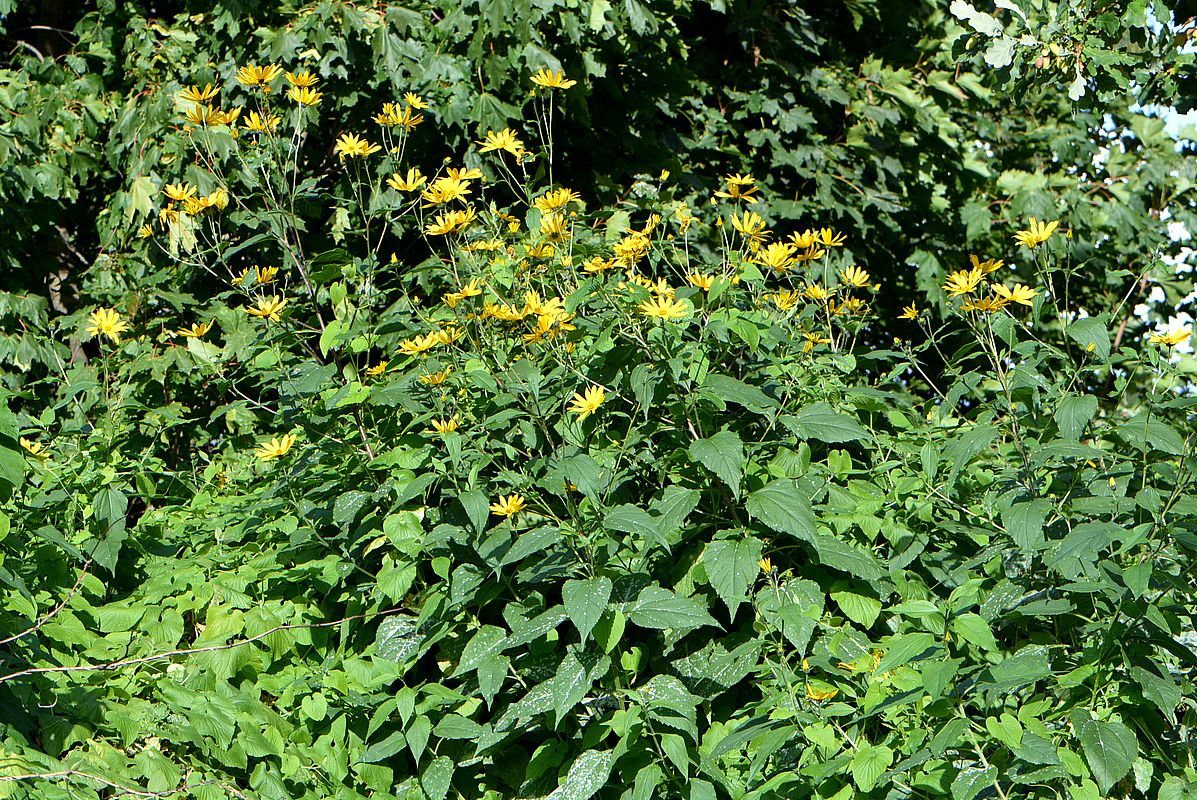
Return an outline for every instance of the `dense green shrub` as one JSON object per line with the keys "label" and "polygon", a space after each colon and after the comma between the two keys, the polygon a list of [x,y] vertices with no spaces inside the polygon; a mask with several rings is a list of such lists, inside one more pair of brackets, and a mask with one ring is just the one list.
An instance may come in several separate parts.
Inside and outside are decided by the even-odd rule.
{"label": "dense green shrub", "polygon": [[1188,331],[1113,339],[1120,308],[1076,313],[1076,232],[1035,219],[989,261],[953,256],[942,316],[911,295],[890,349],[870,345],[882,285],[849,255],[854,237],[829,229],[770,229],[763,216],[774,199],[751,178],[731,174],[700,206],[665,172],[630,186],[636,202],[605,207],[572,190],[553,137],[578,87],[556,72],[536,73],[525,127],[493,130],[440,166],[410,142],[428,134],[436,103],[414,92],[375,110],[376,122],[336,137],[329,86],[316,75],[245,67],[226,88],[195,86],[178,99],[177,171],[169,184],[142,183],[146,224],[89,289],[100,299],[37,333],[54,371],[12,396],[2,421],[4,716],[0,791],[11,797],[695,797],[1191,797],[1197,790],[1189,740],[1194,722],[1191,558],[1197,542],[1191,399],[1175,356]]}

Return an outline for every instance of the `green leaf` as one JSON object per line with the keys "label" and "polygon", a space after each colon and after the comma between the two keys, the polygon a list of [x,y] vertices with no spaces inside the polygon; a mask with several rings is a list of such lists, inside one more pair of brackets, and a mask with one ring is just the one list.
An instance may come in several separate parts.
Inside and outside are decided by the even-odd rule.
{"label": "green leaf", "polygon": [[439,756],[427,764],[420,778],[420,784],[428,800],[446,800],[455,768],[453,761],[445,756]]}
{"label": "green leaf", "polygon": [[1104,361],[1109,358],[1111,350],[1111,342],[1104,315],[1096,317],[1090,317],[1076,320],[1068,324],[1066,328],[1067,334],[1083,348],[1087,350],[1092,345],[1092,351],[1097,358]]}
{"label": "green leaf", "polygon": [[490,513],[488,500],[486,494],[478,490],[469,490],[459,495],[458,500],[466,514],[467,518],[477,533],[486,531]]}
{"label": "green leaf", "polygon": [[998,650],[998,644],[988,623],[979,615],[975,613],[969,612],[960,615],[952,620],[952,630],[962,639],[988,652],[994,652]]}
{"label": "green leaf", "polygon": [[417,620],[413,617],[402,615],[385,617],[379,625],[375,639],[375,654],[378,658],[395,663],[403,663],[416,654],[423,638],[417,633],[418,625]]}
{"label": "green leaf", "polygon": [[562,589],[563,604],[570,619],[578,630],[584,644],[606,608],[612,592],[612,582],[605,576],[585,580],[572,580],[565,583]]}
{"label": "green leaf", "polygon": [[1140,667],[1133,667],[1130,671],[1131,676],[1140,686],[1144,697],[1156,705],[1165,717],[1173,719],[1177,707],[1180,703],[1183,695],[1182,690],[1171,677],[1163,677]]}
{"label": "green leaf", "polygon": [[749,515],[776,531],[789,534],[809,543],[815,539],[817,531],[814,513],[809,499],[801,490],[798,483],[792,479],[777,479],[749,495],[746,504]]}
{"label": "green leaf", "polygon": [[884,655],[874,671],[878,674],[891,670],[917,659],[937,653],[939,649],[936,637],[932,634],[924,632],[918,632],[896,636],[890,640]]}
{"label": "green leaf", "polygon": [[795,415],[783,417],[782,423],[800,437],[834,444],[855,441],[868,438],[868,434],[855,419],[837,411],[826,402],[818,402],[804,408]]}
{"label": "green leaf", "polygon": [[951,786],[952,800],[974,800],[980,792],[993,785],[997,776],[997,768],[991,767],[981,769],[974,767],[969,767],[962,770],[956,777]]}
{"label": "green leaf", "polygon": [[571,765],[565,778],[559,786],[544,799],[547,800],[588,800],[600,791],[606,783],[609,775],[613,756],[612,751],[602,751],[590,750],[580,755]]}
{"label": "green leaf", "polygon": [[131,182],[128,192],[127,204],[125,210],[127,223],[132,223],[136,217],[146,217],[153,209],[153,199],[157,194],[157,188],[152,179],[146,176],[138,176]]}
{"label": "green leaf", "polygon": [[754,411],[776,408],[778,405],[777,401],[765,394],[760,388],[745,383],[729,376],[716,373],[710,373],[703,382],[700,391],[705,394],[709,394],[724,401],[736,403]]}
{"label": "green leaf", "polygon": [[591,685],[591,681],[587,679],[587,671],[584,665],[571,653],[567,653],[563,659],[552,681],[552,696],[554,704],[553,708],[555,717],[559,721],[582,700]]}
{"label": "green leaf", "polygon": [[631,504],[623,504],[607,512],[603,519],[603,524],[606,529],[632,534],[640,539],[642,543],[655,544],[668,548],[668,544],[655,519],[646,510]]}
{"label": "green leaf", "polygon": [[1070,394],[1062,398],[1058,403],[1054,418],[1063,437],[1074,440],[1079,440],[1098,409],[1098,398],[1093,395],[1074,395]]}
{"label": "green leaf", "polygon": [[1128,774],[1138,753],[1138,743],[1134,733],[1123,723],[1114,721],[1104,722],[1092,719],[1087,712],[1078,709],[1072,713],[1073,727],[1082,745],[1085,757],[1101,792],[1106,794],[1114,784]]}
{"label": "green leaf", "polygon": [[1005,712],[999,717],[988,717],[985,724],[988,731],[993,737],[1009,747],[1012,751],[1017,751],[1021,747],[1024,732],[1021,724],[1012,714]]}
{"label": "green leaf", "polygon": [[862,792],[871,792],[876,785],[878,781],[889,767],[893,759],[893,752],[888,746],[861,744],[850,763],[849,768],[854,782]]}
{"label": "green leaf", "polygon": [[633,603],[628,604],[625,612],[629,620],[644,628],[688,630],[708,625],[718,626],[716,620],[709,615],[704,607],[692,599],[680,597],[672,592],[659,586],[647,586]]}
{"label": "green leaf", "polygon": [[736,434],[729,430],[724,430],[709,438],[695,441],[689,446],[689,453],[692,459],[700,463],[715,474],[731,488],[734,496],[739,498],[740,482],[745,460],[742,442]]}
{"label": "green leaf", "polygon": [[704,548],[702,559],[710,585],[727,606],[733,617],[740,603],[746,599],[746,594],[759,572],[758,562],[762,554],[762,543],[754,537],[735,540],[720,540],[710,543]]}
{"label": "green leaf", "polygon": [[770,587],[759,591],[754,601],[765,620],[780,631],[800,655],[805,655],[811,637],[822,615],[825,601],[823,593],[818,584],[809,580],[800,579],[786,581],[775,591]]}
{"label": "green leaf", "polygon": [[115,571],[120,550],[127,536],[126,527],[126,518],[128,507],[128,498],[123,492],[112,487],[105,487],[98,492],[93,500],[93,518],[96,541],[91,547],[91,555],[95,563],[111,572]]}
{"label": "green leaf", "polygon": [[830,594],[831,599],[838,605],[842,613],[849,619],[866,628],[871,627],[881,612],[882,606],[881,602],[875,598],[848,591],[835,591]]}
{"label": "green leaf", "polygon": [[950,10],[953,15],[967,24],[979,33],[992,37],[1001,35],[1004,27],[993,16],[980,12],[970,3],[965,0],[953,0],[950,6]]}
{"label": "green leaf", "polygon": [[503,629],[495,626],[486,625],[478,629],[463,650],[457,667],[452,676],[457,677],[476,669],[485,660],[503,649],[507,635]]}
{"label": "green leaf", "polygon": [[1039,549],[1045,542],[1043,530],[1044,522],[1052,507],[1050,501],[1043,499],[1037,499],[1014,504],[1002,513],[1003,524],[1016,545],[1023,550],[1031,551]]}

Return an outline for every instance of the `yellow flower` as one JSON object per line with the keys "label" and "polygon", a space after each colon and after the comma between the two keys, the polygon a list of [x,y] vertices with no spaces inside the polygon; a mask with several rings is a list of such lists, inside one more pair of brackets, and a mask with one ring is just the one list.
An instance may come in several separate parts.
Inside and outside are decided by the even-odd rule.
{"label": "yellow flower", "polygon": [[766,557],[758,560],[758,566],[761,572],[766,575],[771,575],[774,568],[770,558]]}
{"label": "yellow flower", "polygon": [[374,121],[380,125],[389,126],[398,126],[409,132],[425,120],[423,115],[417,114],[410,105],[405,107],[388,101],[383,106],[382,112],[374,116]]}
{"label": "yellow flower", "polygon": [[443,205],[456,200],[464,200],[471,192],[468,181],[463,179],[451,176],[446,176],[437,179],[420,195],[426,206]]}
{"label": "yellow flower", "polygon": [[1035,217],[1030,217],[1029,229],[1017,232],[1013,237],[1019,245],[1029,248],[1033,248],[1049,240],[1059,225],[1059,221],[1045,222],[1038,221]]}
{"label": "yellow flower", "polygon": [[653,317],[663,320],[675,320],[684,318],[689,315],[689,306],[682,301],[673,300],[666,296],[662,295],[653,299],[640,303],[637,307],[641,314],[648,317]]}
{"label": "yellow flower", "polygon": [[961,306],[961,310],[966,311],[974,311],[986,314],[991,314],[1001,310],[1007,305],[1007,301],[999,297],[993,296],[981,298],[971,298],[965,301]]}
{"label": "yellow flower", "polygon": [[294,87],[298,87],[307,88],[315,86],[319,79],[306,70],[298,73],[285,72],[285,76],[288,82]]}
{"label": "yellow flower", "polygon": [[869,273],[858,266],[853,265],[848,267],[840,273],[840,278],[846,285],[859,288],[867,286],[870,282],[870,278]]}
{"label": "yellow flower", "polygon": [[803,293],[809,300],[818,301],[827,301],[834,293],[834,291],[826,289],[818,284],[807,284],[804,288]]}
{"label": "yellow flower", "polygon": [[686,233],[693,224],[698,218],[690,213],[690,209],[686,203],[680,203],[674,213],[678,220],[679,228],[682,233]]}
{"label": "yellow flower", "polygon": [[162,191],[172,200],[182,202],[187,200],[196,196],[197,192],[196,188],[186,183],[179,183],[175,184],[167,184]]}
{"label": "yellow flower", "polygon": [[732,214],[731,219],[732,227],[739,232],[745,239],[751,243],[763,242],[769,235],[765,228],[764,219],[757,213],[750,211],[744,211],[742,215]]}
{"label": "yellow flower", "polygon": [[804,353],[810,354],[816,345],[825,344],[830,344],[832,340],[829,336],[804,332],[803,335],[806,340],[803,349]]}
{"label": "yellow flower", "polygon": [[369,377],[377,377],[383,374],[386,370],[388,365],[388,361],[382,360],[377,364],[366,369],[365,374]]}
{"label": "yellow flower", "polygon": [[302,87],[292,86],[287,93],[287,97],[299,104],[305,106],[313,107],[319,104],[322,98],[322,93],[316,91],[308,87]]}
{"label": "yellow flower", "polygon": [[241,108],[236,108],[229,112],[225,112],[220,109],[208,104],[195,104],[185,115],[187,120],[194,125],[203,126],[209,126],[230,125],[240,117]]}
{"label": "yellow flower", "polygon": [[505,128],[497,133],[489,129],[483,140],[479,140],[476,144],[480,145],[479,152],[483,153],[501,150],[518,157],[525,152],[523,143],[510,128]]}
{"label": "yellow flower", "polygon": [[970,255],[970,261],[973,268],[979,269],[986,274],[994,272],[1004,266],[1004,261],[999,259],[990,259],[982,262],[976,255]]}
{"label": "yellow flower", "polygon": [[447,367],[437,372],[421,375],[419,379],[423,384],[431,386],[438,386],[444,384],[451,372],[451,367]]}
{"label": "yellow flower", "polygon": [[405,340],[399,344],[399,348],[400,352],[406,355],[421,355],[432,349],[441,343],[436,333],[430,333],[422,336],[418,336]]}
{"label": "yellow flower", "polygon": [[566,218],[562,215],[558,213],[550,213],[542,215],[540,223],[540,233],[546,237],[549,241],[558,242],[566,238],[569,231],[569,224]]}
{"label": "yellow flower", "polygon": [[973,293],[984,278],[984,272],[979,268],[974,268],[970,270],[959,270],[948,275],[944,288],[950,296],[955,297]]}
{"label": "yellow flower", "polygon": [[593,386],[586,389],[584,393],[575,393],[569,406],[569,411],[578,415],[579,420],[584,419],[598,409],[605,399],[605,389],[600,386]]}
{"label": "yellow flower", "polygon": [[261,85],[267,93],[270,89],[269,84],[284,72],[278,65],[269,65],[262,67],[254,65],[250,65],[239,68],[236,76],[238,81],[245,87],[250,88]]}
{"label": "yellow flower", "polygon": [[575,80],[566,79],[562,71],[551,71],[543,68],[534,73],[531,79],[532,82],[547,89],[568,89],[577,84]]}
{"label": "yellow flower", "polygon": [[500,496],[498,501],[490,505],[490,510],[495,514],[499,516],[509,517],[526,508],[526,500],[519,494],[511,494],[513,495]]}
{"label": "yellow flower", "polygon": [[476,168],[457,168],[449,167],[445,170],[449,178],[456,181],[460,181],[481,180],[484,176],[480,169]]}
{"label": "yellow flower", "polygon": [[220,90],[207,83],[202,90],[196,84],[183,90],[179,96],[181,100],[199,104],[205,103],[216,96]]}
{"label": "yellow flower", "polygon": [[207,334],[213,327],[214,320],[208,322],[196,324],[189,328],[185,328],[175,331],[175,335],[191,338],[200,338]]}
{"label": "yellow flower", "polygon": [[271,114],[267,114],[264,118],[258,111],[253,111],[248,114],[245,125],[248,130],[256,132],[271,132],[277,127],[281,120],[279,116]]}
{"label": "yellow flower", "polygon": [[1187,327],[1177,329],[1165,334],[1151,335],[1150,342],[1164,345],[1171,348],[1189,339],[1192,333],[1191,328]]}
{"label": "yellow flower", "polygon": [[599,256],[595,256],[582,263],[582,270],[590,274],[598,274],[609,270],[615,267],[616,263],[614,259],[605,259]]}
{"label": "yellow flower", "polygon": [[917,319],[919,315],[919,310],[916,304],[913,303],[904,307],[902,312],[899,316],[900,319],[913,320]]}
{"label": "yellow flower", "polygon": [[543,213],[548,213],[563,208],[571,202],[577,202],[581,200],[580,195],[570,189],[559,188],[547,192],[533,201],[532,205]]}
{"label": "yellow flower", "polygon": [[780,273],[788,272],[794,262],[795,252],[793,245],[786,243],[775,242],[763,247],[756,255],[755,262]]}
{"label": "yellow flower", "polygon": [[1035,290],[1022,284],[1017,284],[1011,289],[1002,284],[990,284],[990,288],[997,297],[1001,299],[1004,303],[1015,303],[1027,306],[1033,305],[1033,300],[1037,293]]}
{"label": "yellow flower", "polygon": [[849,297],[837,305],[834,301],[829,304],[829,308],[833,314],[838,316],[843,315],[863,314],[868,312],[868,308],[862,299],[855,297]]}
{"label": "yellow flower", "polygon": [[689,284],[705,291],[709,291],[715,282],[716,276],[712,274],[703,274],[696,272],[692,272],[686,275],[686,279]]}
{"label": "yellow flower", "polygon": [[253,316],[269,319],[271,321],[278,322],[281,318],[281,313],[287,304],[287,299],[276,296],[260,298],[254,305],[246,309],[247,313]]}
{"label": "yellow flower", "polygon": [[118,312],[110,308],[101,308],[91,313],[89,318],[90,322],[87,331],[92,336],[105,335],[115,343],[119,343],[120,335],[130,328],[122,319]]}
{"label": "yellow flower", "polygon": [[256,453],[259,460],[267,461],[279,458],[287,454],[297,439],[296,435],[288,434],[278,438],[274,438],[261,444]]}
{"label": "yellow flower", "polygon": [[44,459],[49,457],[48,449],[42,444],[24,437],[20,437],[19,443],[23,449],[33,456]]}
{"label": "yellow flower", "polygon": [[460,290],[455,292],[447,293],[443,296],[444,301],[450,308],[454,308],[463,299],[478,296],[482,294],[478,279],[474,278]]}
{"label": "yellow flower", "polygon": [[801,233],[792,233],[789,237],[789,242],[796,248],[800,250],[807,250],[813,247],[818,243],[819,231],[808,229]]}
{"label": "yellow flower", "polygon": [[261,285],[273,282],[279,271],[279,267],[268,267],[254,266],[256,284]]}
{"label": "yellow flower", "polygon": [[143,224],[138,230],[137,235],[141,238],[149,238],[153,236],[153,229],[151,225],[147,224]]}
{"label": "yellow flower", "polygon": [[802,295],[798,290],[787,290],[773,293],[771,296],[772,301],[779,311],[786,312],[794,308]]}
{"label": "yellow flower", "polygon": [[422,174],[418,168],[410,168],[405,177],[399,173],[393,173],[391,177],[387,180],[387,185],[398,191],[410,193],[417,190],[426,183],[426,177]]}
{"label": "yellow flower", "polygon": [[806,685],[806,696],[810,699],[819,702],[832,699],[838,695],[839,690],[835,688],[824,688],[809,684]]}
{"label": "yellow flower", "polygon": [[431,104],[426,100],[417,94],[410,92],[406,92],[404,95],[404,100],[407,105],[416,109],[427,109],[431,107]]}
{"label": "yellow flower", "polygon": [[841,233],[835,233],[829,228],[822,228],[817,235],[817,242],[827,247],[835,247],[842,246],[846,240],[846,236]]}
{"label": "yellow flower", "polygon": [[757,191],[755,180],[751,175],[743,175],[735,174],[725,176],[724,180],[727,187],[727,191],[715,191],[714,196],[735,200],[742,200],[748,203],[756,203],[760,199],[754,196]]}
{"label": "yellow flower", "polygon": [[446,235],[461,231],[477,218],[474,208],[468,208],[463,211],[459,210],[438,214],[431,223],[425,226],[425,232],[430,235]]}
{"label": "yellow flower", "polygon": [[205,198],[206,204],[219,210],[224,210],[228,205],[230,201],[230,197],[228,191],[222,187],[218,187]]}
{"label": "yellow flower", "polygon": [[380,150],[382,146],[373,144],[351,133],[344,133],[338,139],[334,147],[334,153],[338,154],[340,160],[344,161],[346,157],[365,157]]}
{"label": "yellow flower", "polygon": [[427,432],[430,434],[444,434],[456,432],[460,426],[456,415],[446,419],[431,419],[432,428]]}

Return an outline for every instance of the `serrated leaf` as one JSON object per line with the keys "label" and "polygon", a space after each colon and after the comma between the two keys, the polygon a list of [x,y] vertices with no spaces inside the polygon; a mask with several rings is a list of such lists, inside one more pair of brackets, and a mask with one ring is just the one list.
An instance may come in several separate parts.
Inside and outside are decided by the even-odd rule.
{"label": "serrated leaf", "polygon": [[939,648],[935,635],[924,632],[916,632],[897,636],[890,640],[884,655],[874,671],[879,674],[891,670],[915,660],[938,652]]}
{"label": "serrated leaf", "polygon": [[1099,789],[1105,795],[1111,787],[1129,773],[1138,752],[1138,742],[1133,731],[1123,723],[1115,721],[1102,722],[1092,719],[1087,712],[1078,710],[1072,714],[1073,726],[1082,745],[1086,761],[1089,765]]}
{"label": "serrated leaf", "polygon": [[681,597],[670,591],[658,586],[649,586],[642,590],[635,602],[629,603],[625,613],[630,621],[644,628],[688,630],[708,625],[718,626],[716,620],[709,615],[704,607],[694,600]]}
{"label": "serrated leaf", "polygon": [[507,634],[503,629],[495,626],[486,625],[478,629],[463,650],[457,667],[452,676],[457,677],[477,668],[483,661],[501,651],[506,642]]}
{"label": "serrated leaf", "polygon": [[859,747],[848,766],[854,782],[862,792],[869,792],[876,786],[879,779],[889,767],[893,759],[893,752],[889,747],[882,745],[877,746],[864,744]]}
{"label": "serrated leaf", "polygon": [[731,488],[734,496],[739,498],[740,482],[745,460],[743,445],[738,435],[728,430],[723,430],[709,438],[695,441],[691,444],[688,451],[692,459],[701,464],[716,475]]}
{"label": "serrated leaf", "polygon": [[805,541],[811,541],[815,538],[817,531],[814,513],[809,499],[801,490],[798,483],[791,479],[778,479],[750,494],[745,505],[749,515],[776,531],[789,534]]}
{"label": "serrated leaf", "polygon": [[951,786],[953,800],[973,800],[985,789],[992,786],[998,773],[994,767],[989,767],[982,769],[974,767],[969,767],[962,770],[956,777]]}
{"label": "serrated leaf", "polygon": [[839,607],[842,613],[850,620],[866,628],[871,627],[881,612],[882,606],[881,602],[875,598],[848,591],[831,592],[830,597]]}
{"label": "serrated leaf", "polygon": [[591,579],[566,581],[562,589],[563,603],[567,614],[579,632],[581,640],[584,644],[609,602],[613,586],[611,580],[603,576]]}
{"label": "serrated leaf", "polygon": [[396,615],[384,618],[377,629],[375,641],[375,655],[384,660],[396,663],[402,663],[416,654],[422,639],[417,633],[418,624],[415,618],[402,615]]}
{"label": "serrated leaf", "polygon": [[565,778],[559,786],[544,799],[547,800],[588,800],[600,791],[606,783],[610,772],[613,755],[611,751],[600,751],[590,750],[580,755],[571,765]]}
{"label": "serrated leaf", "polygon": [[843,443],[868,438],[868,434],[854,418],[839,412],[826,402],[818,402],[804,408],[794,415],[781,418],[784,425],[799,436],[806,439],[812,439],[833,444]]}
{"label": "serrated leaf", "polygon": [[1045,542],[1043,530],[1044,522],[1052,507],[1050,502],[1044,499],[1037,499],[1029,501],[1016,503],[1002,513],[1003,525],[1016,545],[1023,550],[1031,551],[1039,549]]}
{"label": "serrated leaf", "polygon": [[759,540],[749,537],[736,540],[720,540],[710,543],[704,548],[702,559],[710,584],[720,598],[727,606],[733,617],[740,603],[746,599],[746,594],[761,569],[757,563],[761,558],[763,546]]}
{"label": "serrated leaf", "polygon": [[1055,411],[1054,418],[1062,436],[1074,440],[1078,441],[1098,409],[1098,397],[1091,395],[1067,395],[1060,400]]}

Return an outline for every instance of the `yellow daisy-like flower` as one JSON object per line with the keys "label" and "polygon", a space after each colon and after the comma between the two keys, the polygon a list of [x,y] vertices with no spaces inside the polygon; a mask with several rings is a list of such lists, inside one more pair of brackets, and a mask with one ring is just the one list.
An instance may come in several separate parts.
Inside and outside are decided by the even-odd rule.
{"label": "yellow daisy-like flower", "polygon": [[149,238],[153,236],[153,229],[151,225],[147,224],[143,224],[138,230],[137,234],[139,238]]}
{"label": "yellow daisy-like flower", "polygon": [[268,267],[254,266],[255,284],[262,285],[267,284],[274,281],[279,271],[279,267]]}
{"label": "yellow daisy-like flower", "polygon": [[338,138],[334,147],[334,151],[343,162],[346,157],[364,157],[381,150],[381,146],[369,142],[351,133],[345,133]]}
{"label": "yellow daisy-like flower", "polygon": [[167,184],[162,191],[172,200],[179,202],[183,202],[196,196],[197,192],[197,188],[184,182],[174,184]]}
{"label": "yellow daisy-like flower", "polygon": [[44,459],[49,457],[48,449],[42,444],[24,437],[20,437],[19,443],[22,448],[31,455],[35,457]]}
{"label": "yellow daisy-like flower", "polygon": [[252,316],[263,318],[276,322],[280,321],[281,317],[281,313],[287,304],[287,299],[276,296],[260,298],[254,305],[247,308],[246,312]]}
{"label": "yellow daisy-like flower", "polygon": [[476,212],[472,207],[464,210],[459,210],[438,214],[431,223],[425,226],[425,232],[429,235],[446,235],[461,231],[476,219]]}
{"label": "yellow daisy-like flower", "polygon": [[1033,306],[1033,300],[1037,294],[1036,290],[1021,284],[1017,284],[1011,289],[1002,284],[990,284],[990,288],[993,293],[1005,303],[1015,303],[1027,306]]}
{"label": "yellow daisy-like flower", "polygon": [[913,320],[917,319],[920,313],[916,304],[913,303],[904,307],[902,312],[899,316],[900,319]]}
{"label": "yellow daisy-like flower", "polygon": [[292,86],[287,93],[287,97],[299,104],[304,106],[313,107],[319,104],[322,98],[322,93],[316,91],[309,87]]}
{"label": "yellow daisy-like flower", "polygon": [[696,272],[692,272],[686,275],[686,279],[689,284],[708,292],[713,286],[716,276],[712,274],[703,274]]}
{"label": "yellow daisy-like flower", "polygon": [[120,334],[128,330],[129,326],[115,309],[109,308],[100,308],[90,314],[87,332],[92,336],[102,335],[107,337],[115,343],[119,343]]}
{"label": "yellow daisy-like flower", "polygon": [[222,187],[218,187],[205,198],[206,204],[219,210],[224,210],[229,204],[230,200],[230,196],[227,190]]}
{"label": "yellow daisy-like flower", "polygon": [[979,268],[974,268],[970,270],[960,270],[949,274],[944,285],[944,289],[951,296],[956,297],[974,292],[984,278],[984,272]]}
{"label": "yellow daisy-like flower", "polygon": [[1013,237],[1019,245],[1029,248],[1034,248],[1050,239],[1058,227],[1060,221],[1042,222],[1038,221],[1035,217],[1031,217],[1029,226],[1027,230],[1017,232]]}
{"label": "yellow daisy-like flower", "polygon": [[787,273],[795,262],[795,250],[792,244],[775,242],[760,249],[754,258],[755,262],[776,272],[781,273]]}
{"label": "yellow daisy-like flower", "polygon": [[803,293],[807,299],[814,301],[826,301],[834,294],[834,290],[829,290],[818,284],[808,284],[803,288]]}
{"label": "yellow daisy-like flower", "polygon": [[982,261],[975,255],[970,255],[970,261],[973,268],[979,269],[986,274],[992,273],[1004,266],[1005,262],[1000,259],[991,259]]}
{"label": "yellow daisy-like flower", "polygon": [[839,690],[835,688],[825,688],[809,684],[806,687],[806,695],[809,699],[820,702],[832,699],[838,695]]}
{"label": "yellow daisy-like flower", "polygon": [[447,367],[437,372],[421,375],[419,379],[424,385],[433,386],[439,386],[445,383],[451,372],[451,367]]}
{"label": "yellow daisy-like flower", "polygon": [[751,211],[744,211],[742,215],[732,214],[731,219],[732,227],[751,243],[763,242],[769,235],[765,228],[765,220],[758,214]]}
{"label": "yellow daisy-like flower", "polygon": [[840,278],[846,285],[859,288],[868,286],[871,280],[868,272],[857,266],[853,265],[848,267],[840,273]]}
{"label": "yellow daisy-like flower", "polygon": [[292,434],[288,434],[278,438],[273,438],[268,441],[261,444],[255,453],[260,460],[265,461],[276,459],[286,455],[297,440],[296,436]]}
{"label": "yellow daisy-like flower", "polygon": [[995,313],[1003,309],[1007,305],[1007,301],[997,296],[989,296],[982,298],[968,298],[961,306],[961,310],[966,311],[973,311],[985,314],[990,314]]}
{"label": "yellow daisy-like flower", "polygon": [[497,133],[492,130],[488,130],[484,138],[476,142],[479,146],[479,152],[483,153],[495,151],[505,151],[517,157],[521,156],[525,151],[523,143],[510,128],[505,128]]}
{"label": "yellow daisy-like flower", "polygon": [[715,191],[714,196],[734,200],[741,200],[748,203],[756,203],[760,199],[754,196],[757,191],[754,178],[750,175],[733,174],[725,176],[726,191]]}
{"label": "yellow daisy-like flower", "polygon": [[277,127],[281,120],[279,116],[271,114],[263,116],[256,111],[252,111],[248,115],[244,124],[247,129],[254,132],[264,133],[274,131]]}
{"label": "yellow daisy-like flower", "polygon": [[546,89],[568,89],[575,85],[578,81],[565,78],[563,71],[552,71],[542,68],[532,75],[531,80],[534,83]]}
{"label": "yellow daisy-like flower", "polygon": [[800,291],[793,289],[792,290],[780,291],[773,293],[770,298],[777,309],[783,312],[787,312],[794,308],[797,304],[802,295]]}
{"label": "yellow daisy-like flower", "polygon": [[826,247],[835,247],[842,246],[846,241],[846,235],[842,233],[834,233],[831,228],[823,228],[818,231],[816,242]]}
{"label": "yellow daisy-like flower", "polygon": [[678,320],[689,316],[689,307],[685,302],[672,299],[665,295],[660,295],[652,299],[641,303],[636,307],[642,315],[663,320]]}
{"label": "yellow daisy-like flower", "polygon": [[581,267],[583,271],[589,274],[600,274],[610,270],[616,266],[615,259],[605,259],[599,256],[595,256],[582,263]]}
{"label": "yellow daisy-like flower", "polygon": [[283,69],[276,65],[257,66],[251,64],[238,69],[236,76],[238,81],[247,88],[262,86],[267,93],[270,89],[269,84],[283,73]]}
{"label": "yellow daisy-like flower", "polygon": [[1162,344],[1170,348],[1182,343],[1189,339],[1193,330],[1189,327],[1174,330],[1165,334],[1155,334],[1150,337],[1150,343]]}
{"label": "yellow daisy-like flower", "polygon": [[[193,125],[202,126],[215,126],[227,124],[231,117],[218,108],[208,104],[194,104],[185,114],[186,119]],[[235,115],[230,119],[236,119]]]}
{"label": "yellow daisy-like flower", "polygon": [[382,112],[374,116],[374,121],[380,125],[401,127],[408,133],[424,121],[423,115],[416,113],[411,106],[401,106],[395,103],[384,103]]}
{"label": "yellow daisy-like flower", "polygon": [[214,98],[220,91],[211,84],[206,84],[202,90],[196,84],[186,88],[180,93],[179,98],[184,101],[200,104],[205,103],[209,100]]}
{"label": "yellow daisy-like flower", "polygon": [[540,232],[548,240],[552,242],[559,242],[566,238],[570,230],[570,224],[564,215],[554,212],[545,214],[541,217],[540,226]]}
{"label": "yellow daisy-like flower", "polygon": [[498,516],[509,517],[526,508],[526,502],[522,495],[518,494],[511,494],[513,495],[500,496],[498,501],[490,505],[490,510]]}
{"label": "yellow daisy-like flower", "polygon": [[598,409],[605,400],[605,389],[600,386],[593,386],[586,389],[584,393],[575,393],[572,398],[568,410],[578,415],[579,420],[583,420]]}
{"label": "yellow daisy-like flower", "polygon": [[214,320],[208,322],[196,324],[189,328],[185,328],[175,331],[175,335],[190,338],[200,338],[206,335],[213,327]]}
{"label": "yellow daisy-like flower", "polygon": [[446,434],[456,432],[460,426],[457,417],[455,416],[445,419],[432,419],[430,423],[432,427],[426,432],[430,434]]}
{"label": "yellow daisy-like flower", "polygon": [[470,186],[467,180],[451,176],[445,176],[436,179],[421,195],[426,207],[437,205],[444,205],[457,200],[464,200],[471,192]]}
{"label": "yellow daisy-like flower", "polygon": [[803,351],[807,354],[811,353],[816,345],[826,344],[830,344],[832,340],[829,336],[804,332],[803,335],[806,340],[803,347]]}
{"label": "yellow daisy-like flower", "polygon": [[289,84],[294,87],[309,88],[315,86],[319,79],[308,70],[296,73],[286,72],[285,76]]}
{"label": "yellow daisy-like flower", "polygon": [[412,108],[421,110],[431,108],[431,104],[424,98],[412,92],[406,92],[404,95],[404,102]]}
{"label": "yellow daisy-like flower", "polygon": [[383,374],[386,370],[388,366],[388,361],[382,360],[377,364],[368,368],[364,372],[369,377],[377,377]]}
{"label": "yellow daisy-like flower", "polygon": [[762,573],[766,575],[771,575],[774,569],[773,565],[770,558],[766,557],[761,559],[757,563],[759,568]]}
{"label": "yellow daisy-like flower", "polygon": [[399,173],[393,173],[387,181],[387,185],[396,190],[407,193],[416,191],[425,184],[427,179],[418,168],[410,168],[405,176]]}
{"label": "yellow daisy-like flower", "polygon": [[579,194],[567,188],[560,188],[548,191],[533,201],[532,205],[543,213],[547,213],[565,208],[571,202],[579,202],[581,198]]}
{"label": "yellow daisy-like flower", "polygon": [[789,242],[797,249],[802,250],[807,250],[815,246],[818,242],[819,232],[815,230],[808,229],[800,233],[796,232],[791,234],[788,238]]}

